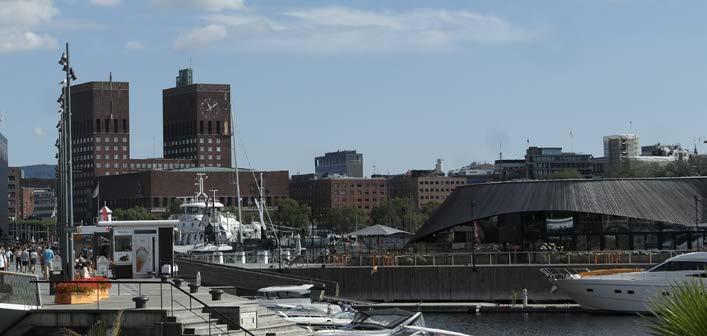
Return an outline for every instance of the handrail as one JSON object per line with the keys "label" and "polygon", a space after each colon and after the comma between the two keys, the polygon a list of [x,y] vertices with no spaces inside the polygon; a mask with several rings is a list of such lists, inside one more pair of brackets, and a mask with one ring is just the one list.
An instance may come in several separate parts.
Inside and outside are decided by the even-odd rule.
{"label": "handrail", "polygon": [[251,336],[255,336],[253,333],[246,329],[226,315],[210,306],[175,284],[173,281],[160,281],[128,280],[124,281],[122,280],[118,281],[112,280],[94,280],[78,281],[74,280],[70,281],[58,280],[36,280],[29,283],[65,283],[88,284],[99,284],[103,283],[116,284],[169,284],[190,298],[199,303],[210,312],[214,313],[229,324],[234,326]]}
{"label": "handrail", "polygon": [[207,308],[209,312],[213,312],[227,322],[235,326],[239,329],[243,331],[247,334],[251,336],[255,336],[253,333],[243,327],[221,312],[212,308],[212,307],[208,305],[199,299],[195,297],[180,287],[175,284],[171,281],[166,283],[172,284],[172,287],[177,289],[188,296],[192,299],[201,304],[206,308]]}
{"label": "handrail", "polygon": [[[212,322],[210,317],[210,315],[208,320],[205,318],[194,312],[193,312],[191,308],[188,308],[179,302],[177,301],[172,297],[172,301],[173,303],[175,302],[182,307],[201,319],[210,325],[212,324]],[[215,323],[214,327],[222,332],[228,333],[228,330],[224,330],[216,324]],[[173,313],[173,307],[172,309],[172,315]]]}

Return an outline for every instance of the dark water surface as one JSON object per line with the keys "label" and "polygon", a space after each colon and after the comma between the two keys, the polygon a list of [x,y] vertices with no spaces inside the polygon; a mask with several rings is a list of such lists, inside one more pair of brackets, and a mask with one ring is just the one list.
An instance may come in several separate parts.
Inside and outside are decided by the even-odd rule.
{"label": "dark water surface", "polygon": [[441,314],[425,313],[424,318],[428,327],[444,329],[478,336],[505,335],[509,336],[544,335],[570,336],[575,335],[602,336],[649,335],[648,325],[651,318],[636,316],[581,313],[495,313],[467,314],[461,313]]}

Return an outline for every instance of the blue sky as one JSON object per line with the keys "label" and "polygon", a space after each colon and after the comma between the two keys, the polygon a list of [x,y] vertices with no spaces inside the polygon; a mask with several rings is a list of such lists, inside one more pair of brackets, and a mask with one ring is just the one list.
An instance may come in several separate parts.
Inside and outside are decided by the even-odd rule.
{"label": "blue sky", "polygon": [[567,149],[601,156],[604,134],[638,132],[642,144],[679,143],[691,148],[696,140],[707,137],[707,1],[598,0],[556,1],[423,1],[409,0],[387,1],[91,0],[0,0],[0,76],[0,110],[4,115],[3,131],[10,141],[10,165],[53,163],[58,83],[63,76],[56,62],[65,41],[71,42],[72,61],[81,81],[106,80],[112,70],[114,80],[131,82],[131,157],[161,156],[161,89],[172,87],[178,69],[192,63],[196,82],[230,83],[241,141],[245,145],[251,165],[259,169],[288,169],[292,173],[313,171],[313,157],[326,151],[352,148],[364,153],[365,172],[393,173],[433,167],[435,159],[442,158],[448,170],[474,161],[497,160],[500,142],[505,158],[522,157],[528,138],[533,146],[561,146]]}

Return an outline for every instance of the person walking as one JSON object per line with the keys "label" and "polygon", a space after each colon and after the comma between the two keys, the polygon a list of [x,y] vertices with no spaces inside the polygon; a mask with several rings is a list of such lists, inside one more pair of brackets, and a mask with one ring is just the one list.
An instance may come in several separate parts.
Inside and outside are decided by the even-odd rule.
{"label": "person walking", "polygon": [[46,247],[43,252],[42,255],[44,262],[43,266],[43,270],[42,270],[45,277],[45,279],[49,279],[49,275],[51,268],[55,255],[51,247]]}
{"label": "person walking", "polygon": [[4,248],[0,248],[0,270],[5,270],[5,269],[7,265]]}
{"label": "person walking", "polygon": [[15,256],[16,265],[15,270],[16,272],[20,272],[22,271],[21,264],[21,258],[22,252],[20,248],[18,247],[17,247],[14,254]]}
{"label": "person walking", "polygon": [[29,273],[35,273],[36,271],[36,266],[38,263],[39,254],[38,254],[36,249],[34,248],[32,248],[30,254],[30,269]]}
{"label": "person walking", "polygon": [[7,261],[5,266],[7,271],[10,271],[10,266],[11,262],[13,259],[13,254],[12,249],[9,245],[5,253],[5,257]]}
{"label": "person walking", "polygon": [[21,262],[22,260],[21,272],[23,272],[25,273],[29,271],[29,263],[30,257],[29,250],[24,248],[21,254]]}

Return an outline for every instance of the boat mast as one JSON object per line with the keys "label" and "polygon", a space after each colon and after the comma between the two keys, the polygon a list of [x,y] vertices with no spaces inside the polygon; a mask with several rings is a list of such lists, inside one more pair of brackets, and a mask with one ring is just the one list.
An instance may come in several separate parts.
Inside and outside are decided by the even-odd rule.
{"label": "boat mast", "polygon": [[243,224],[242,217],[241,198],[239,180],[239,171],[237,155],[237,141],[235,132],[236,128],[233,113],[231,113],[231,131],[233,147],[233,153],[235,169],[236,198],[237,203],[237,207],[238,233],[238,237],[237,237],[239,244],[243,245],[242,224]]}

